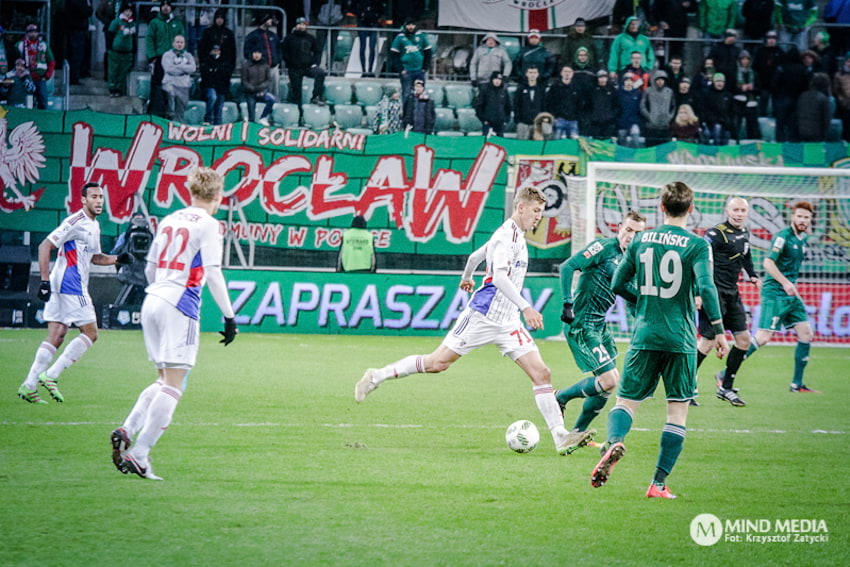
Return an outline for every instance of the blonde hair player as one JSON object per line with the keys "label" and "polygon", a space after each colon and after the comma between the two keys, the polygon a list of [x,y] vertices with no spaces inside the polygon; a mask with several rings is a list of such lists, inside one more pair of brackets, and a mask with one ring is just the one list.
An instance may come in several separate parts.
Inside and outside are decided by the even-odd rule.
{"label": "blonde hair player", "polygon": [[[515,197],[513,214],[494,233],[486,244],[471,254],[461,277],[460,288],[465,291],[474,292],[466,308],[440,346],[430,354],[409,356],[379,369],[367,369],[355,387],[354,396],[356,401],[361,402],[383,382],[421,373],[442,373],[464,355],[490,343],[498,346],[503,355],[509,356],[531,379],[536,403],[552,435],[557,453],[565,454],[573,447],[587,442],[588,432],[573,435],[567,432],[551,383],[551,372],[544,362],[533,339],[520,319],[520,311],[529,328],[543,329],[543,317],[520,295],[528,264],[528,253],[524,233],[536,227],[540,220],[547,200],[537,187],[525,187]],[[486,260],[486,275],[482,286],[475,290],[473,273],[480,263]]]}

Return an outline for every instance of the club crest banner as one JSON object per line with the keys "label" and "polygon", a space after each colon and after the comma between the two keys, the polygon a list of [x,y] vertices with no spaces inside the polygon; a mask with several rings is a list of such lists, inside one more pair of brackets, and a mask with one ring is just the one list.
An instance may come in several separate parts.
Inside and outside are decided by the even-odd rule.
{"label": "club crest banner", "polygon": [[452,26],[493,31],[516,32],[526,32],[531,29],[537,29],[543,31],[570,26],[579,17],[589,20],[610,15],[616,0],[439,0],[439,26]]}

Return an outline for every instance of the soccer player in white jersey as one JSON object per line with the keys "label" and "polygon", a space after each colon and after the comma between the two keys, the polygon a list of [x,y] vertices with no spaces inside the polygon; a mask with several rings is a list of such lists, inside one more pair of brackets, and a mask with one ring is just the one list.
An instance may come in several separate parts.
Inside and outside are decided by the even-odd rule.
{"label": "soccer player in white jersey", "polygon": [[[29,403],[47,404],[38,394],[37,388],[40,383],[55,401],[64,403],[64,397],[58,388],[57,381],[62,372],[82,357],[98,338],[96,315],[88,289],[90,264],[107,265],[131,263],[132,259],[129,254],[115,255],[102,254],[100,246],[100,227],[96,217],[102,212],[104,199],[103,191],[97,183],[86,183],[82,189],[82,209],[64,219],[62,223],[43,240],[38,249],[38,262],[41,280],[37,297],[46,302],[42,316],[48,323],[48,338],[40,344],[30,371],[18,391],[18,396]],[[62,353],[51,366],[51,361],[62,344],[70,325],[76,325],[80,331],[79,335],[70,341]],[[53,268],[49,269],[51,254],[54,249],[59,249]]]}
{"label": "soccer player in white jersey", "polygon": [[161,480],[151,469],[149,453],[170,423],[183,389],[184,378],[195,364],[199,340],[200,297],[203,286],[207,283],[213,298],[223,314],[225,322],[222,342],[225,346],[234,340],[237,333],[233,310],[221,269],[222,243],[218,222],[213,218],[222,200],[223,178],[209,168],[200,168],[190,175],[188,182],[192,205],[167,216],[160,223],[147,257],[146,275],[149,282],[141,312],[143,334],[149,358],[157,367],[158,379],[143,391],[121,427],[114,430],[111,435],[113,464],[124,474],[133,473],[143,478]]}
{"label": "soccer player in white jersey", "polygon": [[447,369],[462,356],[482,346],[494,344],[526,372],[532,382],[536,403],[552,435],[557,452],[564,454],[578,446],[585,445],[592,437],[592,432],[567,433],[551,382],[551,372],[544,362],[535,343],[520,319],[520,311],[531,329],[543,329],[543,317],[520,295],[528,264],[528,253],[524,233],[534,228],[540,221],[546,201],[540,190],[534,187],[526,187],[519,191],[514,202],[514,213],[494,233],[487,243],[469,256],[459,287],[465,291],[474,291],[473,271],[486,259],[486,274],[483,285],[474,292],[470,301],[451,331],[436,350],[426,355],[412,355],[379,369],[368,369],[355,387],[354,398],[360,403],[385,380],[401,378],[415,373],[438,373]]}

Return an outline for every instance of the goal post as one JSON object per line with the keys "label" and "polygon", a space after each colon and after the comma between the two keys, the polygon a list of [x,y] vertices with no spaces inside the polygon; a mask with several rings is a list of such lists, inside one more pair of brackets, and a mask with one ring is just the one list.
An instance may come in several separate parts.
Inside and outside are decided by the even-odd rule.
{"label": "goal post", "polygon": [[[659,189],[669,182],[684,181],[695,191],[695,210],[689,220],[689,228],[700,234],[725,220],[725,204],[730,197],[743,197],[749,201],[750,212],[747,224],[755,268],[762,275],[762,264],[774,234],[789,225],[791,208],[795,202],[805,200],[813,203],[816,213],[808,238],[806,254],[798,282],[818,342],[850,346],[850,169],[827,168],[722,166],[607,162],[587,162],[586,177],[573,177],[568,180],[568,198],[581,202],[571,203],[572,225],[572,251],[576,252],[595,238],[615,236],[620,221],[630,209],[646,215],[648,229],[659,225],[664,221],[659,206]],[[753,331],[758,323],[759,293],[749,282],[741,284],[742,297],[754,320]],[[615,336],[629,336],[621,332],[626,325],[614,325]],[[792,335],[779,335],[778,340],[793,340]]]}

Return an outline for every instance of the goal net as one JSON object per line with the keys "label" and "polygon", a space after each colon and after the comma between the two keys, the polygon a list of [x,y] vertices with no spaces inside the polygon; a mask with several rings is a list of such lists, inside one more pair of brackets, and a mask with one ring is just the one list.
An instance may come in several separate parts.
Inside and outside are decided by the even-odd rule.
{"label": "goal net", "polygon": [[[615,236],[624,214],[633,209],[647,216],[647,229],[662,224],[663,217],[659,207],[659,189],[671,181],[683,181],[695,190],[695,210],[689,220],[689,228],[699,234],[725,220],[725,205],[728,198],[736,196],[746,198],[750,206],[747,224],[754,264],[760,274],[764,273],[762,264],[774,235],[790,223],[791,206],[802,199],[811,202],[816,210],[797,287],[806,305],[816,342],[850,346],[850,169],[818,168],[718,166],[602,162],[588,162],[586,177],[569,177],[568,184],[572,227],[572,251],[576,252],[595,238]],[[609,328],[616,337],[629,337],[631,321],[621,298],[609,314]],[[759,293],[753,284],[741,281],[740,288],[743,301],[751,317],[751,330],[755,333],[759,314]],[[775,337],[779,341],[793,341],[793,334],[786,331]]]}

